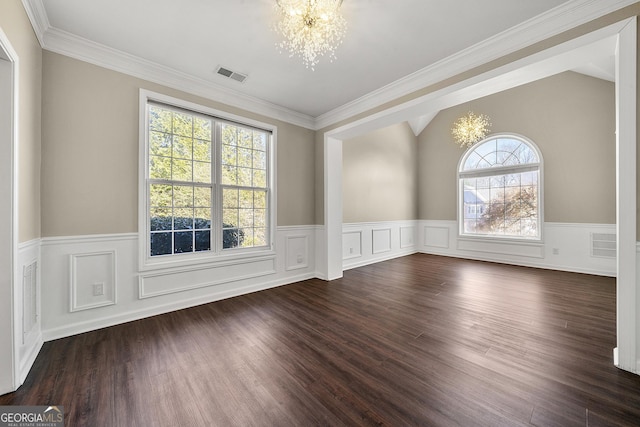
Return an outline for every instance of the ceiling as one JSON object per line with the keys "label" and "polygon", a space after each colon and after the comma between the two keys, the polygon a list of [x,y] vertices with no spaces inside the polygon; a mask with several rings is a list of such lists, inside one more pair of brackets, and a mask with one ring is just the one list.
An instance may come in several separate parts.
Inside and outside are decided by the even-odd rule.
{"label": "ceiling", "polygon": [[[336,52],[337,60],[330,62],[323,57],[314,70],[307,69],[300,58],[281,53],[276,46],[280,38],[272,29],[276,18],[273,0],[25,0],[25,5],[38,11],[41,31],[88,45],[154,65],[226,92],[245,96],[311,118],[320,117],[405,79],[481,42],[503,35],[509,29],[538,20],[577,0],[400,0],[344,0],[342,8],[348,27],[344,42]],[[578,70],[612,80],[613,52],[607,52]],[[220,66],[249,76],[243,83],[223,77],[214,72]]]}

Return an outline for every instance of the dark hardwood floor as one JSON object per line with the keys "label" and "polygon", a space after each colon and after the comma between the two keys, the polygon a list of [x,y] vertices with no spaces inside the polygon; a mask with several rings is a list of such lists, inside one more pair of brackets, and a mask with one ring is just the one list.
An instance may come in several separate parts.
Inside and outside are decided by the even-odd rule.
{"label": "dark hardwood floor", "polygon": [[17,392],[0,397],[0,405],[64,405],[67,426],[277,426],[346,425],[521,426],[640,426],[640,378],[612,366],[612,349],[616,346],[615,279],[418,254],[348,271],[342,279],[331,282],[311,280],[46,343],[24,385]]}

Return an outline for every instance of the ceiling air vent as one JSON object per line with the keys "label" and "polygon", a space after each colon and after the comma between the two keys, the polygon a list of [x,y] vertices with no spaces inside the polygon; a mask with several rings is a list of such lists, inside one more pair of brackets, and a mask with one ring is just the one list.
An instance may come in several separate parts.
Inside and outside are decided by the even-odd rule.
{"label": "ceiling air vent", "polygon": [[247,75],[230,70],[221,66],[215,71],[219,74],[225,77],[232,79],[241,83],[243,83],[247,77]]}

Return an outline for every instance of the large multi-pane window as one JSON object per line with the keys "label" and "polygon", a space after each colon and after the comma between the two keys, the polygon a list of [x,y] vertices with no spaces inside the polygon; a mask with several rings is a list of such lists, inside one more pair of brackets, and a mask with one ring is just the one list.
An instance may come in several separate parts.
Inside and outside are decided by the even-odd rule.
{"label": "large multi-pane window", "polygon": [[516,135],[499,135],[482,141],[470,148],[464,155],[460,163],[458,176],[459,184],[459,205],[460,235],[514,238],[539,240],[541,236],[541,157],[538,150],[532,142]]}
{"label": "large multi-pane window", "polygon": [[236,248],[250,248],[269,246],[269,163],[271,132],[163,104],[147,102],[147,172],[146,181],[147,199],[148,255],[152,257],[180,254],[205,252],[216,253]]}

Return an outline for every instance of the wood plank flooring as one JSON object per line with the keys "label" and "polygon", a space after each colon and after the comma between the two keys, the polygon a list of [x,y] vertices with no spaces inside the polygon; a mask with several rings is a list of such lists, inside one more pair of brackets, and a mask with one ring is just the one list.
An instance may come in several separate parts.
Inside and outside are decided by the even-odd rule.
{"label": "wood plank flooring", "polygon": [[418,254],[344,272],[344,279],[328,282],[311,280],[45,343],[25,384],[15,393],[0,396],[0,405],[64,405],[67,426],[337,426],[378,425],[403,426],[640,426],[640,378],[612,366],[612,349],[616,346],[615,279]]}

